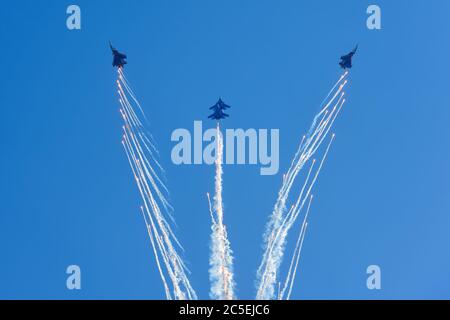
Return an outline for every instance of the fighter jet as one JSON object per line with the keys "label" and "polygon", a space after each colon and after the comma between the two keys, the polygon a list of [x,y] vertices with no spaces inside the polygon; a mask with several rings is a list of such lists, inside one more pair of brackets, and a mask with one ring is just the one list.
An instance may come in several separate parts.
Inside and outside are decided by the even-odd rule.
{"label": "fighter jet", "polygon": [[220,120],[228,117],[230,116],[222,111],[231,107],[230,106],[224,103],[220,97],[218,101],[218,102],[209,109],[212,110],[213,110],[213,114],[207,117],[210,119]]}
{"label": "fighter jet", "polygon": [[121,53],[116,49],[112,46],[111,41],[110,44],[109,42],[110,46],[112,52],[113,58],[112,66],[114,67],[123,68],[126,63],[127,65],[127,60],[126,62],[127,57],[126,55]]}
{"label": "fighter jet", "polygon": [[348,69],[352,68],[352,58],[355,53],[356,53],[358,46],[358,44],[351,52],[346,55],[340,57],[341,61],[339,63],[340,67],[344,69]]}
{"label": "fighter jet", "polygon": [[211,107],[210,106],[210,110],[222,109],[222,110],[230,108],[231,107],[226,104],[225,104],[221,98],[219,98],[218,102],[214,105]]}

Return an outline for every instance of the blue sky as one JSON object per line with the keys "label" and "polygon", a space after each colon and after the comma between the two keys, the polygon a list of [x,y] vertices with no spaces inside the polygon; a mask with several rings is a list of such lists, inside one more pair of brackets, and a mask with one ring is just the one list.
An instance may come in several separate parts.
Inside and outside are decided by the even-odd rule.
{"label": "blue sky", "polygon": [[[138,194],[120,143],[121,125],[114,85],[115,77],[107,40],[129,55],[126,72],[150,120],[150,129],[157,141],[171,193],[177,224],[176,232],[185,247],[184,256],[192,272],[191,282],[201,298],[208,298],[208,247],[210,228],[206,191],[213,191],[213,166],[176,166],[170,161],[171,133],[175,128],[192,128],[194,120],[205,120],[209,107],[220,96],[233,107],[225,128],[280,128],[280,174],[261,177],[257,166],[226,166],[224,177],[225,220],[235,255],[235,272],[238,298],[255,297],[255,272],[261,257],[262,234],[281,183],[281,178],[321,101],[339,75],[338,57],[360,43],[351,74],[348,102],[335,127],[337,138],[317,186],[299,272],[293,295],[295,299],[326,298],[450,298],[450,222],[448,125],[450,98],[448,87],[449,53],[447,14],[450,8],[448,1],[375,1],[382,9],[382,31],[371,31],[366,28],[366,8],[371,2],[359,1],[76,1],[82,11],[82,31],[68,31],[65,24],[68,1],[8,1],[0,12],[2,53],[0,156],[0,298],[116,298],[163,299],[164,295],[139,209]],[[82,267],[82,291],[67,291],[65,268],[72,263]],[[375,263],[382,269],[382,290],[372,292],[366,288],[366,268]]]}

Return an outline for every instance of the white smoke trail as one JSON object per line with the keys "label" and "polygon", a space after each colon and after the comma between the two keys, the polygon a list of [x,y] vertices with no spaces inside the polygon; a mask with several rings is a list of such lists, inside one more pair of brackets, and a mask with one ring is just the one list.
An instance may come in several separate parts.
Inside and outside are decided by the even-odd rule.
{"label": "white smoke trail", "polygon": [[295,278],[297,272],[298,264],[302,248],[304,236],[305,236],[307,225],[307,221],[313,197],[311,194],[307,210],[301,226],[300,232],[297,241],[296,246],[293,253],[289,269],[283,288],[279,296],[279,300],[282,300],[287,289],[289,283],[289,290],[287,300],[289,299],[292,288]]}
{"label": "white smoke trail", "polygon": [[[141,211],[143,215],[144,221],[146,225],[149,237],[155,257],[156,260],[159,273],[165,289],[166,297],[168,300],[172,300],[168,285],[160,264],[158,252],[156,250],[154,237],[150,228],[150,226],[145,215],[143,207],[141,205]],[[133,174],[137,182],[139,179],[136,175],[134,171],[134,166],[133,166],[130,158],[130,154],[124,140],[123,139],[122,143],[130,165],[133,171]]]}
{"label": "white smoke trail", "polygon": [[[218,123],[216,138],[217,146],[216,144],[217,155],[215,163],[216,169],[215,182],[214,211],[210,210],[212,222],[211,232],[210,259],[210,267],[209,272],[211,284],[210,296],[212,299],[225,300],[231,300],[235,298],[234,291],[233,259],[231,247],[228,238],[226,228],[223,221],[222,179],[223,169],[222,171],[223,151],[223,140]],[[209,197],[208,193],[208,201],[210,202]]]}
{"label": "white smoke trail", "polygon": [[[294,158],[293,163],[284,177],[282,186],[279,193],[277,201],[275,205],[274,210],[268,224],[265,235],[266,249],[263,258],[263,260],[258,270],[258,275],[261,275],[262,269],[267,262],[268,255],[275,235],[276,230],[279,230],[282,219],[282,216],[285,210],[286,202],[291,188],[298,174],[305,164],[313,154],[310,152],[312,144],[313,147],[322,134],[325,127],[329,122],[330,117],[328,109],[319,124],[313,133],[313,134],[303,138],[299,148]],[[336,95],[332,98],[335,99]]]}
{"label": "white smoke trail", "polygon": [[[182,249],[181,245],[166,218],[168,215],[172,220],[171,213],[172,207],[167,199],[168,189],[151,163],[156,163],[156,167],[162,169],[152,150],[158,153],[145,132],[141,121],[135,111],[133,105],[128,98],[128,94],[144,115],[141,107],[125,78],[123,72],[120,67],[117,81],[121,115],[124,122],[124,131],[122,143],[130,166],[143,202],[141,209],[156,262],[158,271],[162,281],[167,299],[198,299],[187,277],[188,270],[176,249],[174,243]],[[171,286],[167,280],[170,279]]]}
{"label": "white smoke trail", "polygon": [[131,138],[131,142],[133,146],[139,161],[146,163],[149,166],[143,166],[145,172],[145,176],[149,179],[152,186],[154,190],[157,194],[162,204],[166,210],[173,209],[164,195],[161,191],[157,182],[155,181],[159,181],[161,186],[165,189],[165,185],[161,181],[161,180],[155,172],[155,171],[149,163],[144,153],[136,136],[135,135],[135,131],[128,121],[128,119],[125,115],[124,120],[126,124],[125,128],[129,131],[125,133]]}
{"label": "white smoke trail", "polygon": [[279,243],[287,237],[286,230],[285,226],[294,214],[298,207],[298,203],[302,197],[305,190],[307,186],[312,172],[315,164],[315,160],[313,160],[305,180],[302,187],[296,204],[292,206],[283,221],[281,225],[275,231],[274,229],[273,235],[270,240],[266,255],[268,258],[265,263],[266,263],[264,273],[261,280],[260,288],[265,288],[268,282],[275,281],[273,276],[267,276],[277,268],[276,262],[277,264],[278,260],[274,257],[278,257],[282,254],[278,251],[283,249],[283,243]]}
{"label": "white smoke trail", "polygon": [[118,70],[119,76],[119,78],[124,85],[128,91],[130,95],[140,110],[145,120],[148,121],[144,112],[131,87],[128,83],[128,81],[123,71],[120,67]]}
{"label": "white smoke trail", "polygon": [[296,262],[289,288],[288,294],[287,295],[286,300],[290,300],[290,298],[292,291],[295,278],[297,271],[298,266],[301,253],[304,239],[305,238],[306,230],[308,226],[308,225],[307,221],[304,226],[304,227],[303,231],[301,235],[299,248],[297,254]]}
{"label": "white smoke trail", "polygon": [[[177,241],[171,230],[167,228],[167,224],[162,216],[158,205],[151,191],[143,171],[141,163],[137,156],[138,151],[135,149],[133,150],[134,145],[130,141],[129,134],[133,135],[132,132],[125,132],[125,141],[134,163],[134,171],[138,176],[136,180],[140,192],[142,196],[144,205],[160,249],[167,268],[167,271],[173,283],[174,291],[174,295],[176,299],[185,299],[185,294],[180,288],[180,282],[183,281],[183,270],[180,270],[181,264],[177,254],[172,245],[170,236],[172,236],[175,241]],[[155,219],[156,223],[153,221]]]}
{"label": "white smoke trail", "polygon": [[[283,259],[286,240],[290,229],[296,220],[302,210],[306,200],[310,193],[316,181],[332,142],[335,137],[333,136],[324,154],[320,165],[314,177],[309,186],[305,195],[303,195],[304,189],[308,182],[312,167],[311,167],[299,197],[291,210],[286,215],[286,204],[292,187],[300,171],[316,152],[320,147],[327,136],[331,128],[345,101],[343,98],[343,90],[348,81],[344,79],[348,73],[346,71],[333,86],[323,103],[325,105],[314,118],[307,135],[302,137],[302,141],[287,172],[283,177],[283,182],[279,192],[278,197],[266,228],[264,236],[264,250],[263,257],[257,272],[257,299],[273,299],[275,292],[275,284],[277,283],[278,271]],[[321,117],[320,121],[317,125],[317,121]],[[338,90],[334,89],[339,85]],[[329,109],[333,104],[333,109]],[[332,95],[328,102],[327,100]]]}
{"label": "white smoke trail", "polygon": [[257,299],[272,299],[274,292],[274,286],[277,280],[278,271],[283,258],[288,234],[305,204],[306,200],[309,196],[316,182],[327,156],[332,143],[334,139],[334,135],[333,135],[328,145],[317,170],[304,195],[303,194],[305,187],[308,183],[310,171],[300,193],[300,195],[292,209],[289,211],[284,220],[278,229],[274,238],[272,239],[271,246],[268,250],[268,258],[264,268],[264,273],[262,274]]}
{"label": "white smoke trail", "polygon": [[[169,249],[167,249],[163,238],[159,234],[160,232],[168,234],[163,230],[159,231],[157,226],[153,220],[157,218],[152,215],[153,212],[158,212],[159,209],[156,204],[151,193],[149,194],[145,189],[144,178],[139,167],[139,161],[133,153],[132,147],[127,136],[125,138],[125,144],[127,148],[127,151],[130,155],[132,159],[132,169],[134,173],[138,188],[143,200],[144,207],[154,234],[162,257],[164,261],[169,276],[173,284],[173,288],[175,299],[185,299],[185,295],[181,290],[179,285],[180,281],[174,269],[178,267],[175,257],[168,254],[168,250],[173,246],[168,245]],[[159,223],[158,226],[162,226]]]}
{"label": "white smoke trail", "polygon": [[145,215],[145,213],[143,208],[141,205],[141,210],[147,229],[150,240],[157,264],[157,266],[161,279],[163,283],[167,300],[172,300],[171,293],[170,295],[170,290],[163,272],[162,269],[159,259],[159,255],[157,251],[155,246],[154,239],[150,226]]}
{"label": "white smoke trail", "polygon": [[211,203],[210,195],[211,194],[207,193],[207,197],[209,206],[209,211],[211,220],[214,226],[216,224]]}
{"label": "white smoke trail", "polygon": [[[290,190],[298,174],[305,164],[311,157],[317,149],[311,148],[311,145],[315,146],[319,140],[324,141],[317,138],[326,138],[323,132],[327,126],[336,108],[334,108],[330,113],[329,110],[320,110],[320,114],[325,113],[317,126],[314,122],[310,128],[307,136],[303,136],[302,141],[295,156],[291,166],[288,171],[284,176],[283,183],[278,196],[271,219],[270,219],[266,230],[265,239],[270,238],[267,233],[278,227],[281,220],[281,217],[285,209],[287,197],[288,197]],[[326,105],[327,109],[329,107],[343,89],[346,83],[346,80]],[[315,119],[319,118],[316,114]],[[341,99],[342,95],[338,98]],[[261,271],[259,268],[258,273]]]}
{"label": "white smoke trail", "polygon": [[[151,138],[153,139],[149,132],[145,130],[145,128],[133,108],[127,96],[128,93],[129,96],[130,92],[127,88],[127,94],[126,94],[121,85],[121,81],[117,80],[119,90],[118,91],[120,98],[119,100],[122,106],[127,112],[131,121],[135,126],[139,135],[147,149],[151,153],[152,159],[159,166],[160,170],[164,173],[162,166],[161,167],[153,153],[159,154],[159,153],[154,143],[149,139]],[[149,144],[151,148],[148,148],[147,142]],[[150,134],[150,138],[146,136]],[[144,131],[144,134],[140,133]]]}
{"label": "white smoke trail", "polygon": [[311,130],[315,127],[318,117],[327,109],[329,105],[328,104],[324,106],[325,103],[329,97],[333,92],[339,83],[348,75],[348,71],[345,71],[344,74],[341,75],[337,82],[336,82],[328,93],[327,95],[321,103],[321,110],[314,118],[310,129],[308,133],[309,134],[311,134]]}

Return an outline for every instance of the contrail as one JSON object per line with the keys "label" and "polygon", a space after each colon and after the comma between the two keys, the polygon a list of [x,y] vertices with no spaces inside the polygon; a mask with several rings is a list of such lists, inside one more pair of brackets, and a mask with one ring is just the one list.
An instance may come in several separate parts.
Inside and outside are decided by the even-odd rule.
{"label": "contrail", "polygon": [[[235,283],[234,283],[232,250],[228,238],[226,228],[223,221],[222,179],[223,169],[222,171],[223,151],[223,138],[220,129],[219,124],[217,124],[216,142],[217,156],[215,162],[216,171],[215,180],[214,211],[210,207],[210,211],[212,222],[211,232],[210,259],[210,266],[209,273],[211,284],[210,296],[212,299],[225,300],[232,300],[235,298],[234,291]],[[208,200],[210,204],[209,193]]]}
{"label": "contrail", "polygon": [[[117,84],[121,115],[124,122],[122,143],[142,200],[141,212],[142,212],[159,274],[162,281],[165,293],[167,299],[197,299],[197,295],[191,285],[188,276],[189,271],[177,251],[177,247],[183,249],[166,218],[167,216],[173,220],[171,213],[173,209],[167,198],[168,190],[159,172],[163,173],[162,167],[154,155],[159,153],[155,146],[149,139],[141,120],[134,110],[137,105],[145,119],[145,114],[125,77],[123,70],[119,67]],[[128,97],[132,98],[133,104]]]}
{"label": "contrail", "polygon": [[[286,214],[286,207],[290,192],[297,177],[303,167],[314,155],[320,147],[325,139],[328,135],[345,101],[344,96],[344,89],[347,82],[345,78],[347,75],[347,70],[333,86],[321,105],[321,109],[315,116],[309,129],[307,134],[304,136],[287,172],[283,177],[283,182],[281,187],[272,213],[266,227],[266,231],[264,235],[264,250],[263,257],[257,272],[257,299],[273,299],[278,276],[279,269],[284,256],[284,251],[287,237],[292,226],[296,221],[304,206],[316,182],[331,145],[334,139],[334,133],[322,157],[322,160],[314,175],[313,179],[309,181],[312,170],[314,166],[315,160],[313,160],[297,201]],[[284,289],[277,295],[283,297],[286,290]]]}

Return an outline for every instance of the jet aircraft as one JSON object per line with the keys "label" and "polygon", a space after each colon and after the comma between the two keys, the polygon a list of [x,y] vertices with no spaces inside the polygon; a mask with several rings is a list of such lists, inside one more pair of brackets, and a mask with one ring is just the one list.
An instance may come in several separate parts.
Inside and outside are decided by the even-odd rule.
{"label": "jet aircraft", "polygon": [[356,53],[358,46],[358,44],[351,52],[346,55],[342,56],[341,56],[339,64],[342,69],[348,69],[352,68],[352,58],[355,53]]}
{"label": "jet aircraft", "polygon": [[125,54],[121,53],[116,49],[112,46],[111,42],[109,42],[113,57],[113,61],[112,63],[113,67],[123,68],[126,63],[127,65],[127,57]]}
{"label": "jet aircraft", "polygon": [[218,101],[218,102],[209,109],[212,110],[213,110],[213,114],[207,117],[210,119],[220,120],[229,117],[229,115],[224,112],[222,112],[226,109],[230,108],[230,106],[224,103],[222,99],[220,97]]}

